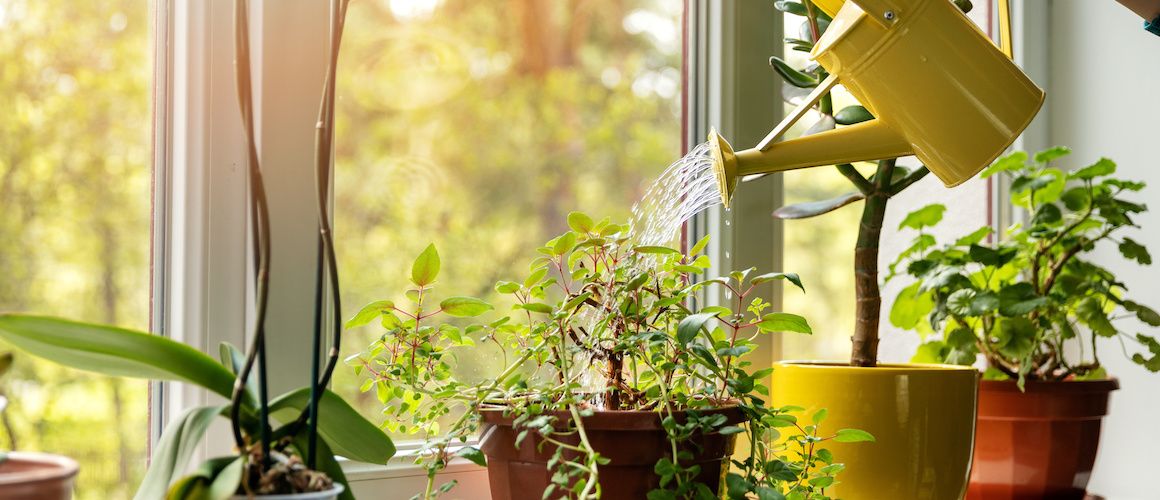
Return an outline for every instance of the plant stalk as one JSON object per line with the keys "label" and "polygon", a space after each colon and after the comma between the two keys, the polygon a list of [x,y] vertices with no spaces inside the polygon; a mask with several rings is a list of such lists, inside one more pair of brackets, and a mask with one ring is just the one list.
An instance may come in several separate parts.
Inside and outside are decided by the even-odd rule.
{"label": "plant stalk", "polygon": [[851,366],[871,367],[876,366],[879,337],[879,319],[881,308],[881,295],[878,280],[878,266],[879,242],[889,196],[890,183],[896,160],[880,160],[872,191],[866,195],[856,244],[854,262],[856,302],[856,322],[852,340]]}

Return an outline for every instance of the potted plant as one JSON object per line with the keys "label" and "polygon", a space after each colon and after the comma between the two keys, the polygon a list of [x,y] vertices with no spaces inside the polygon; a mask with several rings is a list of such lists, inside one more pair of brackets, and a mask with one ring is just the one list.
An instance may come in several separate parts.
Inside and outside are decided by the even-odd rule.
{"label": "potted plant", "polygon": [[[76,476],[79,470],[77,462],[68,457],[44,453],[11,451],[7,452],[0,451],[0,497],[15,500],[71,500]],[[13,361],[13,353],[3,353],[0,357],[0,378],[10,369]],[[7,397],[0,393],[0,415],[8,406]],[[11,445],[15,448],[15,437],[11,436]],[[7,432],[12,433],[11,426]]]}
{"label": "potted plant", "polygon": [[[316,361],[306,386],[271,399],[266,384],[268,366],[279,360],[267,360],[265,322],[269,280],[270,230],[262,173],[254,135],[246,0],[235,1],[238,95],[248,148],[249,195],[247,215],[252,222],[255,304],[250,348],[244,353],[225,343],[219,349],[220,362],[187,345],[148,333],[63,319],[17,314],[0,314],[0,338],[25,351],[71,367],[109,375],[186,382],[225,398],[229,403],[188,409],[171,421],[154,448],[150,466],[136,496],[141,500],[263,497],[295,499],[353,499],[335,455],[382,465],[395,453],[393,444],[386,434],[326,388],[336,364],[342,325],[336,321],[325,368]],[[316,308],[321,312],[324,286],[329,286],[335,311],[341,311],[333,245],[330,236],[327,198],[333,128],[334,78],[347,1],[332,2],[330,58],[317,130],[316,167],[318,178],[319,261]],[[211,423],[220,415],[228,418],[235,447],[233,455],[210,458],[188,473],[189,462]],[[314,328],[313,359],[322,360],[325,328],[318,313]]]}
{"label": "potted plant", "polygon": [[1142,350],[1130,358],[1150,371],[1160,371],[1160,344],[1153,335],[1126,332],[1116,321],[1131,316],[1150,326],[1160,326],[1160,313],[1127,298],[1125,285],[1110,271],[1084,258],[1101,242],[1115,242],[1125,258],[1146,266],[1152,262],[1147,248],[1122,234],[1147,207],[1123,196],[1144,189],[1144,183],[1114,178],[1115,163],[1105,158],[1083,168],[1067,171],[1050,165],[1070,152],[1059,146],[1033,155],[1018,151],[997,161],[982,175],[1011,177],[1011,204],[1026,210],[1030,220],[1013,225],[999,241],[986,242],[992,231],[988,226],[941,246],[921,229],[938,222],[942,206],[925,207],[916,212],[925,220],[911,250],[900,256],[895,268],[918,279],[900,293],[891,318],[897,326],[925,333],[940,332],[942,337],[922,344],[914,360],[972,365],[981,357],[986,367],[981,385],[974,466],[969,498],[1083,498],[1095,457],[1102,418],[1106,413],[1109,393],[1119,387],[1116,380],[1107,376],[1099,361],[1097,338],[1117,338]]}
{"label": "potted plant", "polygon": [[[855,190],[836,198],[781,207],[773,215],[781,219],[813,218],[861,201],[862,213],[855,249],[854,274],[856,297],[856,322],[853,329],[851,354],[849,362],[791,361],[776,363],[771,386],[774,405],[790,401],[809,409],[828,407],[837,426],[862,427],[888,445],[850,447],[839,444],[832,446],[850,468],[843,476],[843,485],[833,492],[847,499],[870,498],[958,498],[965,492],[971,459],[978,374],[954,365],[879,364],[877,360],[881,299],[878,264],[880,239],[889,200],[930,173],[924,165],[911,169],[898,165],[896,159],[877,160],[874,172],[868,176],[849,163],[835,166],[852,184]],[[832,20],[811,1],[776,1],[778,10],[805,17],[798,38],[786,38],[792,50],[810,52]],[[865,107],[854,105],[835,111],[832,97],[828,91],[813,108],[821,118],[807,133],[856,124],[875,118]],[[783,79],[790,96],[795,88],[814,89],[830,75],[817,64],[798,70],[779,57],[771,57],[770,64]],[[969,9],[969,2],[956,2],[962,9]]]}
{"label": "potted plant", "polygon": [[[752,296],[755,285],[780,279],[802,286],[796,275],[777,273],[752,276],[750,270],[699,282],[694,278],[709,267],[705,238],[685,252],[661,246],[633,246],[626,227],[573,212],[568,218],[571,230],[545,244],[524,280],[499,282],[494,289],[512,299],[514,315],[466,326],[454,318],[480,316],[493,308],[477,298],[433,295],[433,287],[440,265],[435,247],[428,247],[414,263],[404,305],[389,301],[372,302],[347,323],[348,328],[378,322],[385,332],[349,362],[365,379],[362,390],[375,392],[384,406],[387,429],[420,434],[425,440],[420,459],[428,473],[427,489],[417,497],[430,499],[454,484],[436,485],[436,475],[456,455],[488,467],[492,498],[718,498],[727,491],[730,498],[824,498],[843,467],[828,449],[828,442],[872,441],[870,434],[852,429],[822,432],[825,409],[802,415],[799,407],[766,405],[768,368],[754,367],[744,356],[753,349],[755,337],[777,331],[811,332],[804,317],[769,310],[770,304]],[[487,342],[503,353],[503,367],[475,382],[453,372],[455,352]],[[724,287],[732,293],[731,307],[698,305],[697,292],[707,286]],[[778,428],[799,429],[790,441],[780,441]],[[737,441],[751,453],[731,459]],[[470,439],[478,432],[478,446]]]}

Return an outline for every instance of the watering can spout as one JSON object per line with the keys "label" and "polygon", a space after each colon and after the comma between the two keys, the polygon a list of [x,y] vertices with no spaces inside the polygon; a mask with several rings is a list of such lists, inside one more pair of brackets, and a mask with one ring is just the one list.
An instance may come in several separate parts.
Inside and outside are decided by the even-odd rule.
{"label": "watering can spout", "polygon": [[908,141],[878,119],[858,124],[768,145],[764,150],[758,147],[735,152],[727,141],[714,130],[710,132],[709,139],[714,170],[724,206],[728,206],[739,179],[750,175],[772,173],[817,166],[822,166],[899,157],[913,154],[912,146]]}

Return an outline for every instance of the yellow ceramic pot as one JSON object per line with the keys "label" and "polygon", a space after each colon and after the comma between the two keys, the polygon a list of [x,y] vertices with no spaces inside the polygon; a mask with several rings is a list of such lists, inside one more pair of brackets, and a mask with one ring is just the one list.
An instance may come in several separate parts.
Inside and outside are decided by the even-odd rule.
{"label": "yellow ceramic pot", "polygon": [[973,368],[947,365],[887,364],[872,368],[852,367],[836,363],[787,361],[774,364],[771,392],[774,406],[792,405],[804,407],[808,416],[820,408],[828,409],[828,416],[821,426],[821,434],[831,434],[842,428],[862,429],[874,435],[877,442],[849,443],[826,442],[837,461],[846,464],[847,469],[838,475],[839,484],[826,491],[829,496],[846,500],[912,500],[950,500],[963,498],[967,487],[973,450],[979,373]]}

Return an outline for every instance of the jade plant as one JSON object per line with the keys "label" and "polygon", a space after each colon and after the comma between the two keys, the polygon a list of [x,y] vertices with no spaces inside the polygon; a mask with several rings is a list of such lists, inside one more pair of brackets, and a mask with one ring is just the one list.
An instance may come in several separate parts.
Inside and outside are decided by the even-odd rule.
{"label": "jade plant", "polygon": [[[347,483],[335,455],[383,465],[396,451],[389,437],[326,387],[338,362],[341,322],[336,320],[332,328],[323,327],[323,289],[328,285],[335,312],[341,310],[333,246],[330,238],[327,194],[333,133],[334,77],[347,1],[332,2],[330,57],[317,127],[316,166],[318,181],[319,260],[317,273],[313,353],[314,365],[305,387],[271,398],[267,390],[267,367],[283,361],[266,358],[267,334],[265,324],[269,287],[270,223],[254,129],[246,0],[236,0],[235,5],[237,90],[248,153],[249,194],[246,215],[251,223],[254,264],[255,315],[249,336],[251,342],[246,352],[222,343],[218,361],[190,346],[156,335],[115,327],[33,315],[0,314],[0,338],[17,348],[67,366],[107,375],[182,382],[198,386],[225,399],[225,403],[191,408],[172,419],[153,450],[150,465],[135,497],[141,499],[225,499],[235,495],[254,496],[333,491],[333,483]],[[228,418],[234,445],[233,454],[207,459],[190,472],[189,466],[211,423],[220,416]],[[322,367],[324,335],[329,330],[333,334],[326,365]],[[348,486],[339,497],[354,499]]]}
{"label": "jade plant", "polygon": [[[695,278],[709,268],[705,238],[685,253],[665,246],[633,246],[627,227],[573,212],[567,219],[571,230],[544,244],[523,280],[497,282],[494,290],[512,299],[514,314],[464,326],[460,317],[479,317],[493,308],[478,298],[436,295],[433,288],[440,266],[435,246],[428,247],[414,262],[405,304],[379,300],[368,305],[347,323],[348,328],[377,322],[383,333],[362,352],[346,360],[365,380],[361,389],[375,392],[384,407],[386,429],[417,434],[426,439],[420,459],[428,473],[427,489],[416,498],[430,498],[452,487],[450,483],[436,489],[435,477],[456,454],[484,465],[482,452],[466,443],[479,428],[481,411],[502,411],[513,417],[522,446],[554,446],[553,483],[544,497],[594,498],[600,496],[599,469],[608,460],[589,445],[582,418],[595,411],[640,410],[657,413],[672,444],[669,456],[655,465],[661,487],[648,498],[717,498],[705,485],[691,480],[699,472],[683,442],[698,433],[737,434],[753,452],[743,459],[735,459],[726,480],[730,498],[821,498],[843,467],[823,445],[828,439],[850,442],[873,439],[862,431],[844,429],[828,435],[820,430],[824,410],[799,423],[796,407],[766,407],[767,387],[761,382],[772,370],[755,366],[745,356],[755,349],[755,337],[776,332],[812,332],[804,317],[770,310],[772,305],[754,296],[754,286],[779,279],[803,287],[796,274],[775,273],[752,276],[752,269],[702,281]],[[477,381],[463,380],[454,371],[455,352],[486,343],[503,352],[503,367]],[[728,290],[732,302],[727,306],[702,306],[697,293],[708,286]],[[746,423],[732,422],[710,410],[735,406],[743,412]],[[780,427],[797,427],[790,440],[779,439]],[[676,418],[677,411],[687,411],[688,418]]]}
{"label": "jade plant", "polygon": [[1052,166],[1071,151],[1058,146],[1029,156],[1021,151],[1003,157],[983,172],[983,177],[1002,176],[1010,178],[1010,202],[1026,211],[1029,220],[1014,225],[995,242],[990,227],[984,227],[941,246],[925,229],[940,222],[944,206],[931,204],[910,214],[902,224],[919,232],[912,245],[891,267],[892,273],[904,273],[918,280],[901,291],[889,316],[897,327],[916,330],[925,335],[939,331],[941,338],[922,343],[914,361],[973,365],[980,355],[986,361],[986,378],[1043,381],[1106,378],[1097,349],[1099,338],[1114,338],[1138,351],[1129,358],[1152,372],[1160,371],[1160,344],[1154,336],[1125,330],[1120,320],[1131,316],[1150,326],[1160,326],[1160,313],[1127,297],[1127,287],[1110,271],[1086,258],[1100,244],[1114,244],[1124,258],[1145,266],[1151,264],[1151,255],[1144,246],[1123,233],[1136,226],[1135,219],[1147,207],[1124,197],[1145,188],[1144,183],[1113,177],[1117,165],[1107,157],[1080,169],[1067,170]]}
{"label": "jade plant", "polygon": [[[800,219],[816,217],[857,202],[862,201],[862,213],[855,246],[854,268],[856,305],[850,364],[854,366],[876,366],[879,337],[879,320],[882,304],[879,277],[879,244],[889,200],[927,175],[930,171],[924,166],[909,168],[898,164],[896,159],[877,160],[873,174],[865,175],[852,164],[840,164],[835,167],[853,186],[853,191],[831,199],[790,205],[776,210],[774,216],[780,219]],[[804,17],[797,37],[786,38],[787,46],[796,51],[810,52],[829,26],[832,19],[809,0],[797,1],[782,0],[774,3],[780,11]],[[785,95],[794,96],[815,88],[830,75],[822,66],[812,63],[803,68],[795,68],[781,57],[770,57],[770,65],[785,82]],[[827,92],[813,108],[820,118],[806,133],[827,130],[839,125],[851,125],[874,119],[872,115],[864,106],[854,105],[835,111],[831,92]],[[972,5],[966,0],[955,0],[954,4],[966,13]]]}

